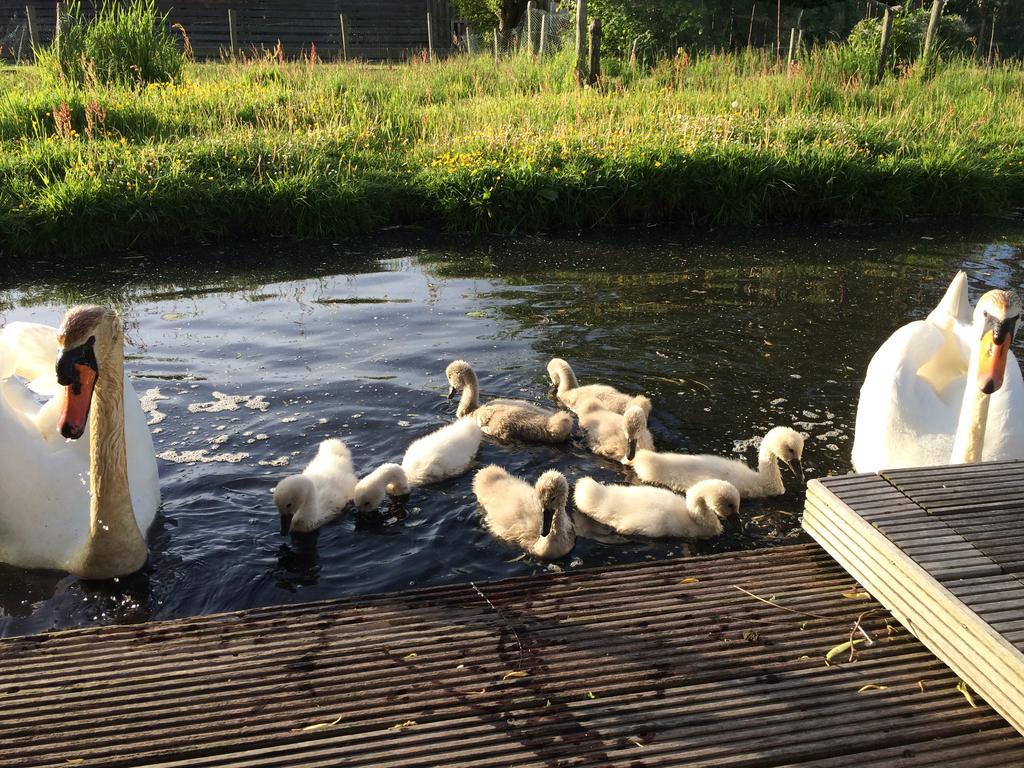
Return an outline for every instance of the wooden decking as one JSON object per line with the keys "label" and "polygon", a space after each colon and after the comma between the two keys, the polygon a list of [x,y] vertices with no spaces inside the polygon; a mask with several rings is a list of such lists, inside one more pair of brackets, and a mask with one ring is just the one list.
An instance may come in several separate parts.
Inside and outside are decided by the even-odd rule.
{"label": "wooden decking", "polygon": [[[957,677],[893,620],[820,548],[809,544],[762,551],[438,588],[370,598],[259,610],[170,622],[65,632],[0,641],[0,762],[5,766],[212,766],[294,768],[333,766],[494,766],[761,766],[1002,768],[1024,764],[1024,740],[980,698],[974,709],[957,689]],[[825,653],[849,639],[858,615],[875,642],[860,644],[855,662],[843,651],[826,666]]]}
{"label": "wooden decking", "polygon": [[809,484],[803,527],[909,629],[1024,734],[1024,461],[888,471],[878,474],[830,478]]}

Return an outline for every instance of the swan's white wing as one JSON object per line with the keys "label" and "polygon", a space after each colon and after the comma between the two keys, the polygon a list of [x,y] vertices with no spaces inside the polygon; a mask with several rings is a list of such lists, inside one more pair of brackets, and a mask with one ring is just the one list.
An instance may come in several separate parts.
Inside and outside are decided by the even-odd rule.
{"label": "swan's white wing", "polygon": [[[151,431],[147,423],[147,416],[126,373],[124,380],[125,420],[125,431],[129,484],[133,507],[138,525],[144,536],[154,519],[160,504],[159,475]],[[83,443],[88,439],[86,434],[76,442]]]}
{"label": "swan's white wing", "polygon": [[854,467],[858,472],[872,472],[895,467],[948,463],[963,394],[965,361],[958,361],[954,352],[960,348],[951,330],[943,330],[926,320],[913,322],[897,330],[877,351],[869,364],[858,405],[852,458]]}
{"label": "swan's white wing", "polygon": [[30,382],[30,388],[38,394],[52,397],[60,390],[56,379],[55,362],[58,349],[57,329],[43,324],[16,321],[7,324],[0,332],[5,347],[14,357],[14,373]]}
{"label": "swan's white wing", "polygon": [[947,330],[952,329],[954,325],[970,324],[972,320],[972,310],[969,302],[967,277],[965,272],[959,271],[951,282],[939,303],[929,315],[927,321],[938,328]]}
{"label": "swan's white wing", "polygon": [[42,440],[34,423],[28,416],[11,408],[5,400],[0,400],[0,488],[3,497],[0,506],[0,561],[23,567],[63,568],[88,535],[89,517],[88,459],[72,442],[52,444]]}
{"label": "swan's white wing", "polygon": [[412,443],[406,451],[402,464],[410,483],[414,485],[424,485],[459,475],[466,471],[472,463],[482,440],[481,429],[471,417],[465,417]]}

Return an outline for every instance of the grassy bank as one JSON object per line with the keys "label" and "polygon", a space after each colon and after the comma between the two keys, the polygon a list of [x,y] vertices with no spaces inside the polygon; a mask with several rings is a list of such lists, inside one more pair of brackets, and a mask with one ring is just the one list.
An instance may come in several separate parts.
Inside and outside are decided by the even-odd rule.
{"label": "grassy bank", "polygon": [[538,65],[519,58],[496,66],[488,58],[392,67],[289,64],[191,65],[180,82],[135,91],[117,88],[71,89],[45,83],[34,68],[0,70],[0,245],[7,253],[52,251],[90,253],[136,245],[222,236],[272,234],[329,235],[359,233],[383,224],[410,223],[499,232],[560,230],[677,220],[733,226],[758,222],[896,219],[907,216],[998,212],[1024,203],[1024,70],[1013,65],[990,71],[963,64],[947,65],[928,82],[911,73],[873,88],[841,74],[834,53],[822,52],[788,77],[757,55],[665,62],[650,73],[613,70],[603,91],[574,88],[566,59]]}

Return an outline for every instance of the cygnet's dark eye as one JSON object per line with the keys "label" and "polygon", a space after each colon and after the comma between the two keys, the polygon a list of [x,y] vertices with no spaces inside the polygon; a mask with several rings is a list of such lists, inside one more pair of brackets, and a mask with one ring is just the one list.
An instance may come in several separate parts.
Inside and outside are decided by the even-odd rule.
{"label": "cygnet's dark eye", "polygon": [[987,319],[989,316],[989,312],[988,314],[987,310],[983,310],[983,317]]}

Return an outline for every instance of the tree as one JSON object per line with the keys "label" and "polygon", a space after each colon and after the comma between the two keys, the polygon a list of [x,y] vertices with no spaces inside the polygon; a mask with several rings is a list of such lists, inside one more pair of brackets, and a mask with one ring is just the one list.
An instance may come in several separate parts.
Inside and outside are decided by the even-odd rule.
{"label": "tree", "polygon": [[506,33],[518,25],[526,12],[528,0],[454,0],[454,4],[461,17],[472,25],[478,25],[483,28],[493,25],[497,21],[498,28],[502,33]]}

